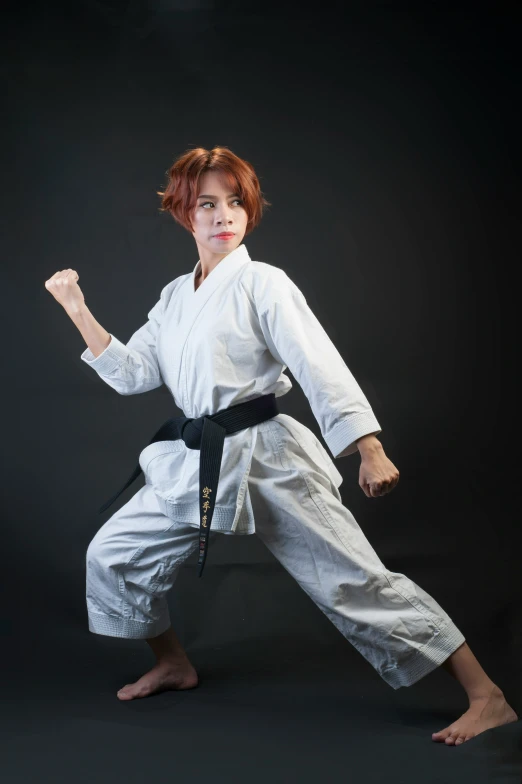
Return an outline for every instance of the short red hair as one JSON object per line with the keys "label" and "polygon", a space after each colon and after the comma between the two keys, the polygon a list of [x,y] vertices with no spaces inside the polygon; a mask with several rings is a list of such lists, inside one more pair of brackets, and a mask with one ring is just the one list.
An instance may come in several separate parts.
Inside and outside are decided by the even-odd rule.
{"label": "short red hair", "polygon": [[156,192],[162,199],[160,211],[168,211],[177,222],[192,233],[191,217],[196,206],[199,183],[201,176],[209,171],[220,173],[233,192],[238,194],[248,215],[248,221],[245,236],[251,232],[260,223],[264,208],[271,205],[263,196],[258,178],[252,165],[247,161],[238,157],[228,147],[218,146],[209,151],[200,147],[188,150],[177,159],[167,172],[168,180],[165,190]]}

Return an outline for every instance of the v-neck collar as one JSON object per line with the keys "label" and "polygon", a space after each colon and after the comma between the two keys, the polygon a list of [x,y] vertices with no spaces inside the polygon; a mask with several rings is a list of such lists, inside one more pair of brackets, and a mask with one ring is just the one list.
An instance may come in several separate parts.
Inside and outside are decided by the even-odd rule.
{"label": "v-neck collar", "polygon": [[[214,289],[216,285],[235,269],[250,260],[246,247],[243,242],[235,249],[229,253],[218,263],[204,280],[199,285],[195,290],[196,275],[200,268],[200,259],[196,264],[193,270],[191,278],[191,290],[193,297],[197,297],[203,287]],[[206,285],[211,279],[211,286]]]}

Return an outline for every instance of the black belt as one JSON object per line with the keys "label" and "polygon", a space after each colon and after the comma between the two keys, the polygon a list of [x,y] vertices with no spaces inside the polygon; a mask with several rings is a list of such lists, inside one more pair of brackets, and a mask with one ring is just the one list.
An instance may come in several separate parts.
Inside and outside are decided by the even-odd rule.
{"label": "black belt", "polygon": [[[210,527],[216,498],[225,436],[263,422],[275,416],[279,413],[274,392],[221,410],[212,415],[207,415],[197,418],[190,418],[183,416],[171,418],[164,423],[152,438],[149,444],[159,441],[183,439],[187,447],[193,449],[200,449],[200,522],[198,576],[201,577],[207,553]],[[99,513],[103,513],[139,475],[143,470],[139,464],[120,490],[99,509]]]}

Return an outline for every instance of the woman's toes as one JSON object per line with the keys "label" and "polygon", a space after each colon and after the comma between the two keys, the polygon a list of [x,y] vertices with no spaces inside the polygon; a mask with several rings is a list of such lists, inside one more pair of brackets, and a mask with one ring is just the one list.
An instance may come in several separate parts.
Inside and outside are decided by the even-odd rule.
{"label": "woman's toes", "polygon": [[449,732],[449,730],[445,729],[434,733],[432,733],[432,739],[436,741],[444,741],[446,738]]}
{"label": "woman's toes", "polygon": [[456,738],[455,745],[457,745],[461,744],[466,740],[465,736],[460,736]]}

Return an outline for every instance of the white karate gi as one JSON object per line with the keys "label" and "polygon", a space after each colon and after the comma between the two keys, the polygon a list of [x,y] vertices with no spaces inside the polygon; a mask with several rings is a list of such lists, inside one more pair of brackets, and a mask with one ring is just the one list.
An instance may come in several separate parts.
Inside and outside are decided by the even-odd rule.
{"label": "white karate gi", "polygon": [[[97,358],[87,348],[80,357],[121,395],[143,393],[165,383],[184,415],[196,418],[271,392],[280,397],[293,387],[284,371],[287,366],[306,394],[325,441],[334,457],[357,452],[356,439],[382,430],[365,395],[301,293],[282,269],[251,259],[243,243],[220,262],[195,291],[194,286],[198,267],[165,285],[145,324],[124,344],[111,334],[111,342]],[[265,422],[225,437],[216,502],[210,532],[211,540],[217,533],[256,534],[334,624],[393,688],[410,685],[444,661],[465,639],[448,615],[430,596],[404,575],[387,571],[342,500],[338,489],[343,479],[322,444],[309,429],[289,415],[281,414]],[[199,519],[199,450],[188,449],[183,440],[156,442],[145,447],[138,457],[147,483],[99,529],[87,551],[87,602],[89,627],[92,632],[131,638],[152,638],[170,626],[166,594],[174,582],[180,564],[198,547]]]}

